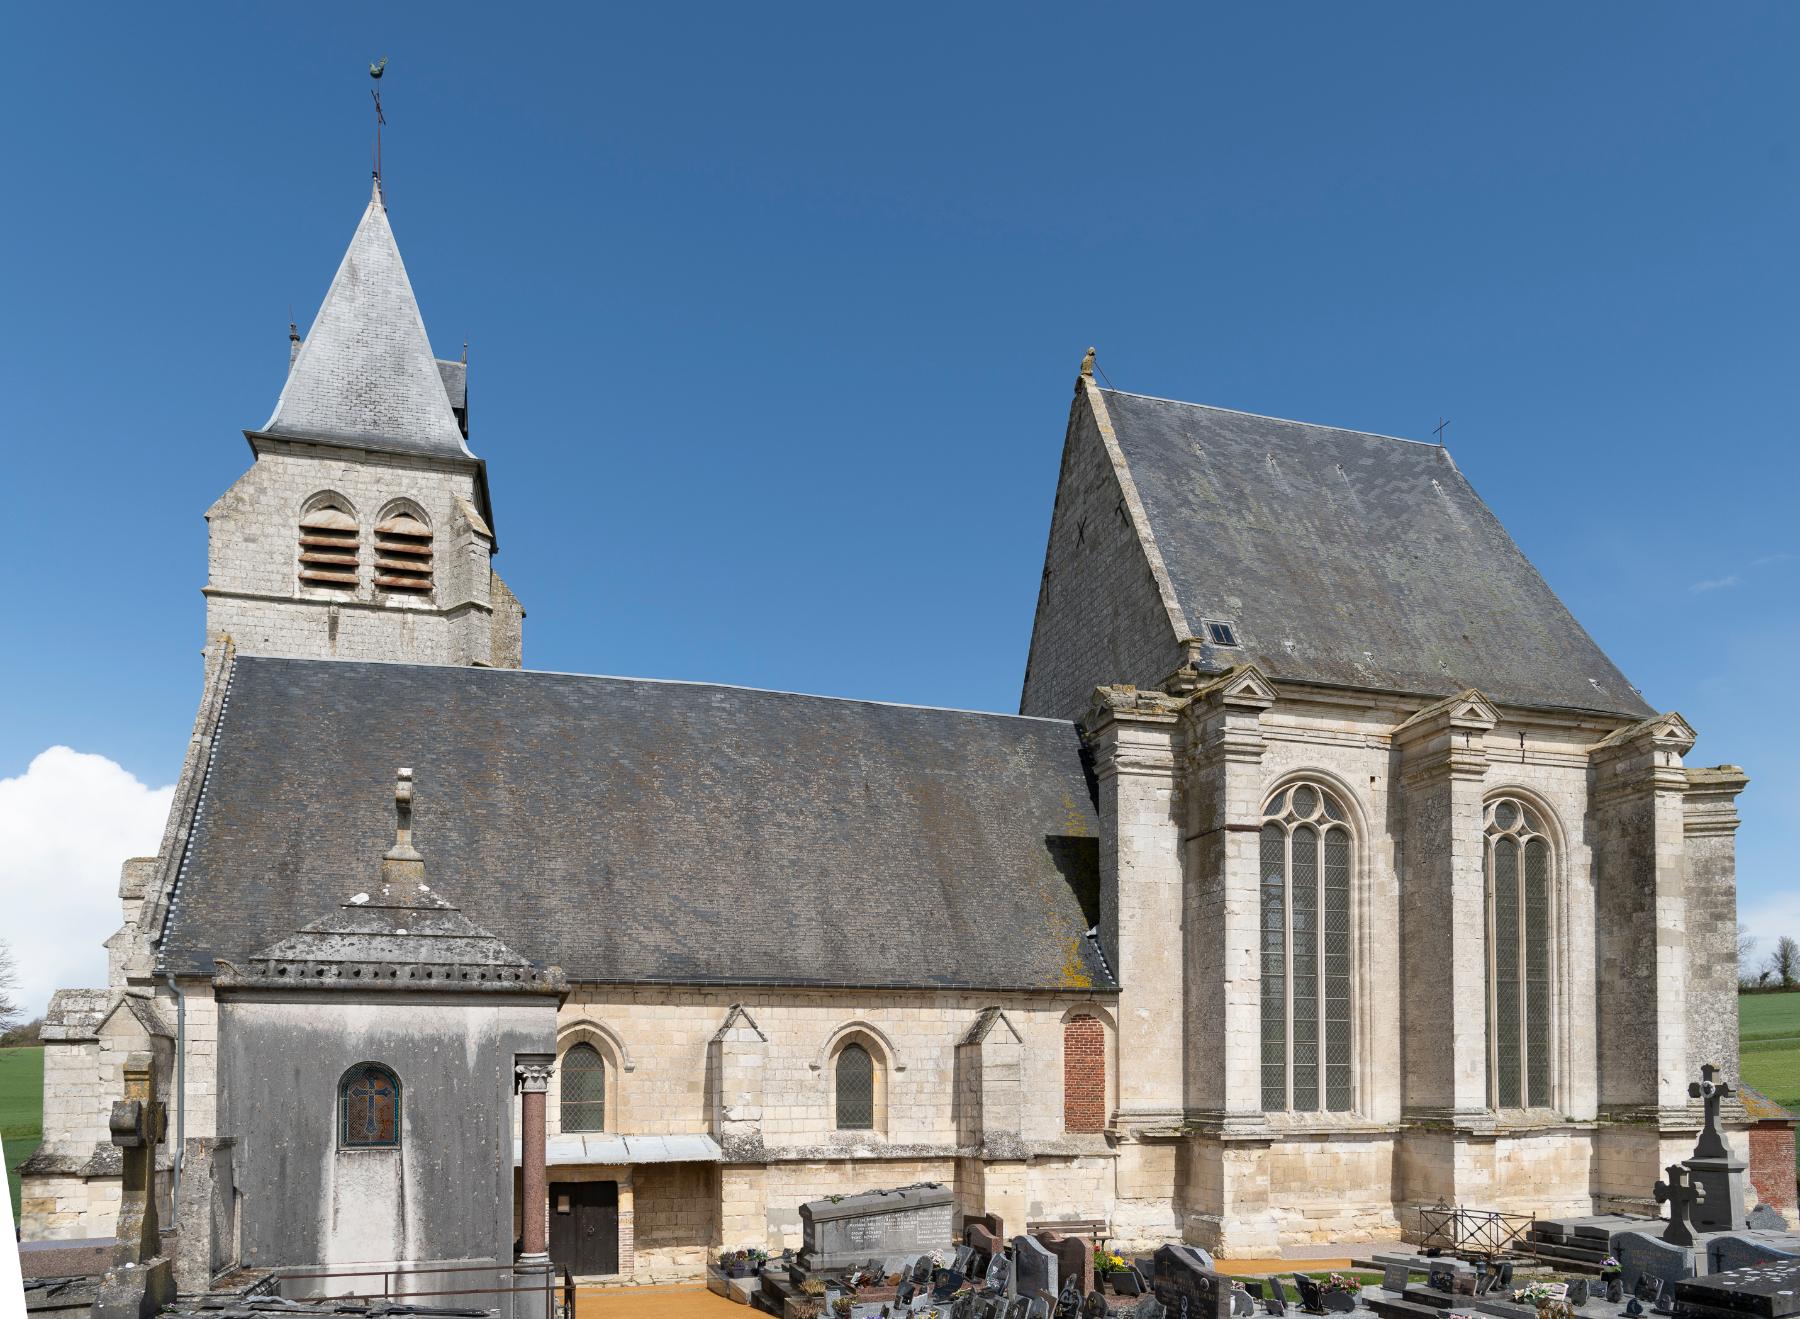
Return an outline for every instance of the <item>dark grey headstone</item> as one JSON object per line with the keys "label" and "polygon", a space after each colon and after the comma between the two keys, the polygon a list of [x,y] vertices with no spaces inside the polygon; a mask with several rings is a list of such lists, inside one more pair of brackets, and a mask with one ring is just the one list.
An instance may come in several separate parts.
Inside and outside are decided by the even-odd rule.
{"label": "dark grey headstone", "polygon": [[1231,1314],[1230,1286],[1227,1280],[1213,1270],[1211,1256],[1198,1248],[1182,1245],[1164,1245],[1154,1255],[1154,1290],[1156,1298],[1169,1313],[1179,1319],[1185,1310],[1186,1319],[1228,1319]]}
{"label": "dark grey headstone", "polygon": [[1033,1237],[1022,1235],[1013,1239],[1013,1294],[1034,1300],[1046,1292],[1054,1298],[1058,1287],[1057,1261],[1055,1256]]}
{"label": "dark grey headstone", "polygon": [[1410,1280],[1410,1270],[1407,1266],[1390,1264],[1384,1266],[1381,1286],[1382,1290],[1397,1294],[1405,1292]]}
{"label": "dark grey headstone", "polygon": [[1301,1308],[1309,1314],[1324,1314],[1324,1308],[1321,1289],[1316,1281],[1303,1274],[1295,1273],[1292,1277],[1299,1297]]}
{"label": "dark grey headstone", "polygon": [[1005,1319],[1026,1319],[1030,1304],[1029,1298],[1020,1296],[1013,1299],[1008,1305],[1005,1312]]}
{"label": "dark grey headstone", "polygon": [[970,1246],[966,1244],[957,1247],[955,1258],[951,1266],[956,1271],[966,1274],[969,1270],[969,1265],[973,1261],[976,1251]]}
{"label": "dark grey headstone", "polygon": [[1008,1290],[1012,1276],[1010,1260],[997,1250],[990,1259],[985,1276],[985,1281],[988,1288],[996,1292],[1004,1292]]}
{"label": "dark grey headstone", "polygon": [[1708,1274],[1715,1274],[1770,1263],[1800,1261],[1800,1253],[1765,1242],[1732,1234],[1711,1237],[1706,1243]]}
{"label": "dark grey headstone", "polygon": [[1081,1304],[1079,1313],[1083,1319],[1106,1319],[1109,1312],[1106,1300],[1099,1291],[1088,1292]]}
{"label": "dark grey headstone", "polygon": [[1784,1232],[1788,1230],[1787,1221],[1780,1211],[1766,1204],[1759,1204],[1747,1215],[1747,1224],[1750,1229],[1757,1230]]}
{"label": "dark grey headstone", "polygon": [[1583,1277],[1577,1277],[1570,1282],[1566,1299],[1569,1305],[1576,1308],[1586,1305],[1590,1298],[1590,1279]]}
{"label": "dark grey headstone", "polygon": [[1614,1234],[1610,1253],[1619,1261],[1623,1286],[1627,1292],[1635,1294],[1639,1279],[1647,1275],[1672,1287],[1674,1283],[1693,1276],[1695,1272],[1694,1253],[1691,1248],[1672,1244],[1648,1232],[1635,1230]]}

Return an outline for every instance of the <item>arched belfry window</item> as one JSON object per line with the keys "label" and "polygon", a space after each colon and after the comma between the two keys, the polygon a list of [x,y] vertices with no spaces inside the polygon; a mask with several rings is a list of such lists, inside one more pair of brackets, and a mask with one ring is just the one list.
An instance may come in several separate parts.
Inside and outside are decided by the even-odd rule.
{"label": "arched belfry window", "polygon": [[405,508],[399,508],[390,512],[375,528],[375,579],[377,586],[388,592],[415,595],[429,594],[433,588],[433,534],[429,526],[415,513]]}
{"label": "arched belfry window", "polygon": [[1551,1104],[1551,892],[1554,856],[1542,821],[1534,810],[1513,798],[1501,798],[1488,804],[1485,833],[1488,967],[1488,1041],[1491,1102],[1496,1109],[1547,1107]]}
{"label": "arched belfry window", "polygon": [[400,1085],[394,1073],[378,1063],[362,1063],[348,1070],[340,1080],[338,1092],[339,1120],[339,1142],[341,1148],[391,1148],[400,1145]]}
{"label": "arched belfry window", "polygon": [[1267,803],[1260,839],[1262,1106],[1267,1111],[1348,1111],[1353,1104],[1351,986],[1351,874],[1353,853],[1348,814],[1333,794],[1314,784],[1302,783],[1283,788]]}
{"label": "arched belfry window", "polygon": [[873,1057],[865,1046],[851,1041],[840,1050],[835,1061],[836,1128],[840,1130],[872,1130],[875,1125],[875,1066]]}
{"label": "arched belfry window", "polygon": [[605,1131],[605,1105],[606,1071],[603,1056],[590,1044],[581,1042],[573,1045],[564,1053],[560,1073],[561,1093],[559,1110],[561,1130],[566,1133]]}
{"label": "arched belfry window", "polygon": [[358,584],[359,552],[359,531],[356,519],[344,502],[334,497],[320,502],[301,517],[299,525],[299,579],[305,585],[336,590],[355,590]]}

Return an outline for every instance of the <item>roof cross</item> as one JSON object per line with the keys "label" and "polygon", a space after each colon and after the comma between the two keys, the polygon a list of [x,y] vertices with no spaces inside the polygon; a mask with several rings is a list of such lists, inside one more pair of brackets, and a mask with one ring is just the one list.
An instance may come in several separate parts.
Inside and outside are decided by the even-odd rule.
{"label": "roof cross", "polygon": [[1451,420],[1440,417],[1440,423],[1433,429],[1433,433],[1437,436],[1437,440],[1439,447],[1443,447],[1443,433],[1447,428]]}
{"label": "roof cross", "polygon": [[371,89],[376,120],[375,153],[373,176],[378,183],[381,178],[381,129],[385,124],[378,84],[379,80],[383,75],[388,58],[384,56],[379,62],[369,66],[370,77],[377,82],[377,86]]}

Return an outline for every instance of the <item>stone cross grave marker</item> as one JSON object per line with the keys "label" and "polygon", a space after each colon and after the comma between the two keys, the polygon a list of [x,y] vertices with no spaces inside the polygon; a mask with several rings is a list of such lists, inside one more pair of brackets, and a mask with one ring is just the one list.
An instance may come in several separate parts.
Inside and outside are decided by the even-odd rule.
{"label": "stone cross grave marker", "polygon": [[1730,1152],[1719,1123],[1720,1108],[1723,1101],[1737,1092],[1724,1080],[1714,1081],[1720,1070],[1710,1063],[1701,1066],[1702,1080],[1690,1083],[1688,1090],[1690,1097],[1703,1100],[1704,1124],[1693,1154],[1698,1158],[1730,1158]]}
{"label": "stone cross grave marker", "polygon": [[1656,1201],[1670,1205],[1669,1223],[1663,1234],[1663,1239],[1673,1245],[1692,1248],[1695,1240],[1688,1219],[1697,1194],[1689,1179],[1689,1171],[1682,1163],[1667,1167],[1668,1180],[1656,1183],[1654,1190]]}

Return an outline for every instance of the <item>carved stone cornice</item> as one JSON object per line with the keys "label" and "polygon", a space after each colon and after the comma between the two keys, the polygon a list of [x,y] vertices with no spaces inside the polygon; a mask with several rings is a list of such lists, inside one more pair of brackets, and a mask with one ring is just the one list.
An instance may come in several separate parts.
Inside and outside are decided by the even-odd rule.
{"label": "carved stone cornice", "polygon": [[1721,765],[1715,767],[1686,769],[1687,788],[1685,798],[1685,832],[1687,836],[1728,836],[1735,833],[1740,823],[1735,804],[1736,798],[1750,780],[1740,766]]}
{"label": "carved stone cornice", "polygon": [[1238,666],[1196,688],[1184,711],[1186,765],[1191,769],[1219,762],[1258,766],[1266,749],[1261,717],[1278,699],[1272,684],[1254,663]]}
{"label": "carved stone cornice", "polygon": [[1407,718],[1392,731],[1391,742],[1401,755],[1402,785],[1410,787],[1424,782],[1448,779],[1483,780],[1490,762],[1484,740],[1500,720],[1498,710],[1478,690],[1471,688],[1436,703]]}
{"label": "carved stone cornice", "polygon": [[1095,687],[1088,710],[1080,722],[1083,733],[1091,737],[1113,722],[1128,722],[1173,724],[1186,700],[1160,691],[1140,689],[1128,683]]}
{"label": "carved stone cornice", "polygon": [[1595,776],[1594,805],[1603,807],[1623,798],[1636,797],[1648,793],[1686,794],[1690,779],[1679,760],[1692,748],[1697,735],[1680,713],[1670,712],[1620,728],[1588,749]]}

